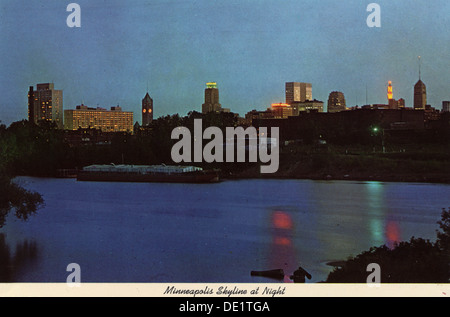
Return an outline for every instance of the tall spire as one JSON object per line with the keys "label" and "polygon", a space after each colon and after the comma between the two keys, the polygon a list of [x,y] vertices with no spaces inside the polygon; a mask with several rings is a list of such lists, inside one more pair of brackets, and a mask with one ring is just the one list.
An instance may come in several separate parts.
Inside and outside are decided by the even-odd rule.
{"label": "tall spire", "polygon": [[418,56],[419,68],[419,80],[421,80],[421,56]]}
{"label": "tall spire", "polygon": [[419,79],[417,83],[415,84],[414,89],[414,109],[425,109],[427,102],[426,87],[424,83],[422,82],[421,77],[421,56],[418,56],[419,68]]}

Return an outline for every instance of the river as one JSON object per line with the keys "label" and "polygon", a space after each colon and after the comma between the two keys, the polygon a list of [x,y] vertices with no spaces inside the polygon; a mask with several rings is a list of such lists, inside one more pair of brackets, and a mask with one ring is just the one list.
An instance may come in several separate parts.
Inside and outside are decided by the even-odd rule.
{"label": "river", "polygon": [[77,263],[81,270],[81,282],[234,283],[277,283],[282,281],[249,275],[252,270],[283,269],[286,275],[284,282],[292,282],[288,277],[300,265],[313,276],[307,283],[322,282],[333,268],[326,264],[331,261],[344,260],[374,246],[386,245],[393,246],[395,242],[409,240],[412,236],[435,240],[442,209],[450,206],[450,186],[443,184],[292,180],[235,180],[212,184],[113,183],[91,182],[78,182],[74,179],[64,179],[17,177],[14,182],[42,194],[46,204],[26,221],[16,219],[12,213],[8,215],[6,224],[0,231],[12,257],[16,256],[12,277],[14,282],[65,282],[69,274],[66,270],[68,263]]}

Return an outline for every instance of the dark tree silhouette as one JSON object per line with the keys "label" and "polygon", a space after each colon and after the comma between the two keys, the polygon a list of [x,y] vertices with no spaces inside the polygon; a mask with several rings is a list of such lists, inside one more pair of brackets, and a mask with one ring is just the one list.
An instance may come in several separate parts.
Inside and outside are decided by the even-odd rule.
{"label": "dark tree silhouette", "polygon": [[[31,143],[35,142],[34,140],[44,139],[46,144],[50,137],[44,133],[39,133],[39,127],[26,121],[13,123],[7,130],[4,126],[0,127],[0,228],[4,225],[7,214],[13,209],[18,219],[27,220],[29,216],[36,212],[39,207],[43,205],[43,200],[40,194],[26,190],[13,182],[12,179],[16,174],[14,167],[24,158],[28,158],[31,164],[37,163],[33,158],[32,152],[33,152]],[[43,132],[52,129],[51,127],[44,127]],[[42,147],[40,151],[48,151],[48,148]]]}
{"label": "dark tree silhouette", "polygon": [[450,215],[450,207],[449,210],[442,209],[441,221],[438,222],[442,231],[437,231],[437,239],[435,243],[419,238],[412,237],[409,242],[401,242],[396,244],[392,250],[386,246],[374,247],[373,248],[345,261],[342,267],[336,268],[330,273],[326,281],[328,283],[365,283],[368,275],[366,271],[368,264],[373,263],[380,265],[381,271],[381,283],[448,283],[450,278],[449,263]]}

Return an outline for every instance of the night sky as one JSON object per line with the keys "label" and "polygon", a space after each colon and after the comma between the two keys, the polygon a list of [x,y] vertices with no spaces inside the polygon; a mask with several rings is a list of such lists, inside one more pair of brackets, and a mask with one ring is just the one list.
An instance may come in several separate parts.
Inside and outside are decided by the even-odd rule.
{"label": "night sky", "polygon": [[[221,105],[243,116],[252,109],[264,110],[274,102],[284,102],[284,84],[289,81],[310,82],[313,86],[313,97],[326,102],[331,91],[338,90],[345,94],[348,106],[363,105],[366,101],[366,85],[368,103],[387,103],[386,89],[389,79],[393,83],[395,99],[404,98],[407,106],[412,106],[414,85],[418,79],[418,55],[422,57],[422,79],[427,86],[428,103],[441,110],[443,100],[450,100],[450,2],[446,0],[386,0],[380,1],[344,0],[105,0],[0,0],[0,64],[1,82],[0,119],[5,125],[27,118],[27,93],[29,86],[52,81],[57,89],[63,89],[64,109],[73,109],[80,104],[105,107],[120,105],[125,110],[135,112],[135,121],[141,122],[140,109],[142,99],[148,90],[154,101],[155,117],[178,113],[185,116],[191,110],[201,111],[206,83],[213,80],[218,83]],[[366,8],[370,2],[377,2],[381,7],[381,28],[369,28],[366,23],[367,15]],[[73,1],[81,6],[81,28],[68,28],[66,7]]]}

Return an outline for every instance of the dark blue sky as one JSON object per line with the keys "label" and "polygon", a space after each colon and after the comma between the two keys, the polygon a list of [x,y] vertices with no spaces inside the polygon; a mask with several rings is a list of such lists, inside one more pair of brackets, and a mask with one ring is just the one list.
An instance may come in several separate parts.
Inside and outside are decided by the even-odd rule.
{"label": "dark blue sky", "polygon": [[[45,82],[54,82],[55,88],[64,90],[64,109],[72,109],[79,104],[107,107],[118,105],[135,112],[135,121],[141,121],[140,111],[141,101],[149,86],[149,92],[154,101],[155,116],[178,113],[184,115],[192,110],[201,111],[206,81],[216,81],[219,87],[221,104],[242,116],[252,109],[264,110],[273,102],[284,102],[284,84],[288,81],[310,82],[313,86],[313,97],[326,102],[330,91],[339,90],[344,93],[349,106],[365,104],[367,84],[369,103],[386,103],[386,90],[388,79],[393,81],[395,99],[404,98],[408,107],[412,105],[413,87],[418,78],[418,55],[422,56],[422,78],[428,88],[428,103],[440,109],[443,100],[450,100],[450,2],[446,0],[391,0],[375,1],[353,0],[204,0],[80,0],[76,1],[50,0],[0,0],[0,62],[1,82],[0,120],[7,125],[27,117],[27,91],[29,86]],[[381,5],[381,28],[369,28],[366,23],[367,16],[366,7],[371,1]],[[66,7],[71,1],[81,5],[81,28],[68,28]]]}

